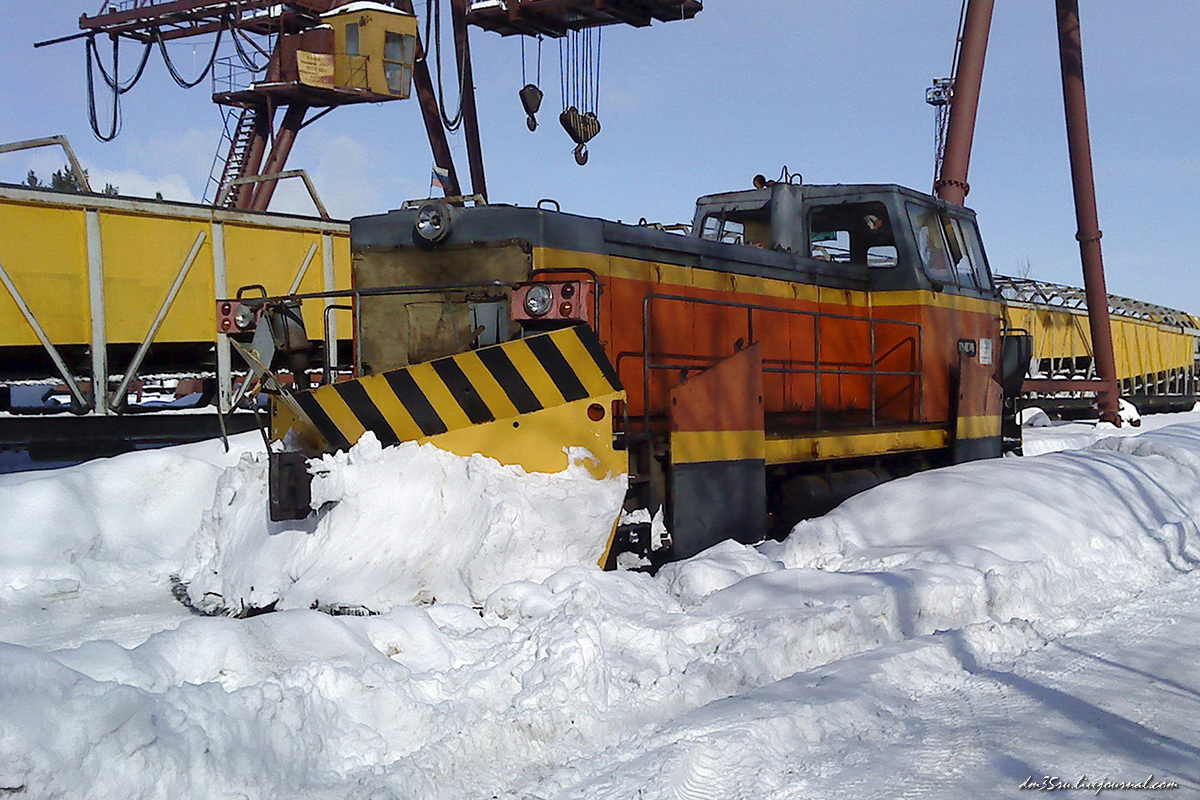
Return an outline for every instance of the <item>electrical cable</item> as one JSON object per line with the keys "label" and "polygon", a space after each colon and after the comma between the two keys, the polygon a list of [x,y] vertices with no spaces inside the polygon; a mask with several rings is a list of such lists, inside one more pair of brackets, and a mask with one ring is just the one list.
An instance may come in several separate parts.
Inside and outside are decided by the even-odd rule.
{"label": "electrical cable", "polygon": [[114,51],[114,75],[110,76],[105,68],[103,63],[100,59],[94,35],[87,38],[86,46],[91,49],[94,58],[94,62],[105,82],[110,88],[124,94],[133,88],[140,79],[147,65],[152,47],[152,43],[147,43],[144,49],[137,68],[127,84],[120,85],[116,71],[116,61],[117,39],[113,39]]}
{"label": "electrical cable", "polygon": [[267,59],[260,65],[256,64],[251,56],[247,54],[242,39],[257,49],[262,53],[262,49],[258,47],[256,43],[249,39],[248,34],[241,32],[235,27],[231,27],[230,32],[236,51],[243,66],[250,71],[256,73],[266,70],[270,62],[270,57],[267,53]]}
{"label": "electrical cable", "polygon": [[[94,136],[102,142],[109,142],[116,138],[120,130],[120,110],[119,103],[120,93],[119,88],[113,88],[112,120],[107,133],[101,131],[96,104],[93,62],[94,37],[88,37],[89,45],[85,47],[86,67],[86,89],[87,93],[89,122]],[[114,44],[114,74],[119,66],[119,56]]]}
{"label": "electrical cable", "polygon": [[214,45],[205,67],[197,78],[191,81],[182,78],[171,59],[168,53],[160,28],[153,28],[153,39],[157,42],[165,64],[172,79],[182,88],[189,89],[199,85],[208,75],[214,66],[224,30],[229,24],[228,16],[223,16],[214,41]]}
{"label": "electrical cable", "polygon": [[[120,97],[132,89],[142,77],[148,62],[151,45],[148,42],[137,67],[128,82],[122,85],[119,78],[119,38],[113,37],[113,73],[109,75],[100,58],[95,42],[95,36],[88,36],[85,44],[87,97],[89,122],[94,136],[102,142],[112,141],[119,134],[121,126],[120,113]],[[113,93],[112,106],[112,118],[107,134],[101,130],[96,102],[94,71],[94,67],[99,69],[105,83]]]}
{"label": "electrical cable", "polygon": [[439,111],[444,127],[451,133],[455,133],[461,128],[464,118],[464,98],[466,85],[465,52],[457,55],[456,62],[459,78],[458,107],[453,115],[448,114],[446,109],[443,74],[441,22],[441,0],[428,0],[427,37],[429,21],[433,21],[433,43],[437,88],[437,98]]}
{"label": "electrical cable", "polygon": [[[230,18],[229,23],[231,37],[242,65],[248,70],[254,73],[261,72],[268,68],[270,60],[270,54],[257,45],[245,32],[236,27]],[[243,46],[247,43],[267,58],[261,66],[255,63],[252,57],[248,54]],[[237,0],[234,15],[239,21],[242,17],[242,0]]]}

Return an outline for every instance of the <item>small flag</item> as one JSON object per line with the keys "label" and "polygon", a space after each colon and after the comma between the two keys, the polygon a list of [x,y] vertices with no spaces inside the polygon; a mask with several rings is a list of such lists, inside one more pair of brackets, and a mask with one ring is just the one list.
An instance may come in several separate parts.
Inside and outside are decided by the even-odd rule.
{"label": "small flag", "polygon": [[432,168],[430,189],[432,194],[433,189],[440,189],[445,196],[446,186],[445,182],[449,175],[449,170],[435,164]]}

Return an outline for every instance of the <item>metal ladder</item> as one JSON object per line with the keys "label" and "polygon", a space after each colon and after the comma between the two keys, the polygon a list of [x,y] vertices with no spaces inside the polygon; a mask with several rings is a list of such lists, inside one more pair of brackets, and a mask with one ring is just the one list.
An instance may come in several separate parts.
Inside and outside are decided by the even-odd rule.
{"label": "metal ladder", "polygon": [[[255,108],[227,107],[224,111],[222,138],[215,153],[203,201],[215,204],[232,181],[243,176],[247,156],[252,142],[257,112]],[[232,207],[236,199],[236,192],[229,192],[223,203],[223,207]]]}

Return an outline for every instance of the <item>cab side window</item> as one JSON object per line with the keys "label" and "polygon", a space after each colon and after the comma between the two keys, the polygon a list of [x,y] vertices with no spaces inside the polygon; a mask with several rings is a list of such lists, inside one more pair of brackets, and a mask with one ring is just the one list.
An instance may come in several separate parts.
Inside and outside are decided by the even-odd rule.
{"label": "cab side window", "polygon": [[814,258],[832,262],[877,267],[894,267],[897,262],[897,251],[893,232],[886,206],[878,202],[821,205],[812,210],[809,217],[810,255]]}
{"label": "cab side window", "polygon": [[771,248],[771,232],[769,211],[723,210],[721,212],[707,215],[703,219],[701,237],[707,240],[765,248]]}
{"label": "cab side window", "polygon": [[743,244],[745,240],[745,225],[740,221],[728,218],[724,215],[714,215],[710,214],[704,218],[701,235],[702,239],[735,244]]}
{"label": "cab side window", "polygon": [[974,267],[976,282],[983,291],[993,291],[993,286],[988,266],[979,236],[977,227],[974,221],[969,219],[963,219],[961,223],[961,228],[964,235],[964,239]]}
{"label": "cab side window", "polygon": [[975,289],[977,287],[971,255],[964,236],[960,220],[942,211],[939,215],[946,240],[948,245],[947,252],[954,270],[957,284],[961,287]]}
{"label": "cab side window", "polygon": [[943,227],[937,210],[909,203],[906,207],[923,267],[927,276],[941,284],[957,284],[957,275],[943,231]]}

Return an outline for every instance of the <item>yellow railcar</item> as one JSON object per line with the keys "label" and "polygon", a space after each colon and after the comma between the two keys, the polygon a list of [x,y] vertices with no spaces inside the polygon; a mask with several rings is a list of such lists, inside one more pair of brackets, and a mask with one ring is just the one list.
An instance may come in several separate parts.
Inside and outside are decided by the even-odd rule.
{"label": "yellow railcar", "polygon": [[[1195,402],[1197,353],[1200,342],[1200,320],[1185,312],[1110,294],[1109,299],[1115,360],[1121,396],[1143,412],[1190,409]],[[1034,379],[1095,379],[1086,302],[1083,289],[1034,280],[999,276],[996,281],[1006,300],[1006,318],[1009,326],[1030,331],[1034,350],[1029,376]],[[1063,413],[1090,409],[1091,400],[1076,393],[1026,395],[1023,402]]]}
{"label": "yellow railcar", "polygon": [[[350,284],[349,225],[345,221],[220,209],[201,205],[71,193],[0,184],[0,385],[49,379],[62,382],[73,395],[75,412],[106,414],[121,410],[130,382],[138,375],[174,373],[217,379],[222,406],[228,409],[234,366],[226,336],[215,329],[216,301],[242,286],[258,284],[266,294],[344,291]],[[315,356],[340,341],[348,359],[350,314],[334,310],[327,342],[312,342]],[[316,303],[304,311],[309,331],[324,331],[325,308]]]}

